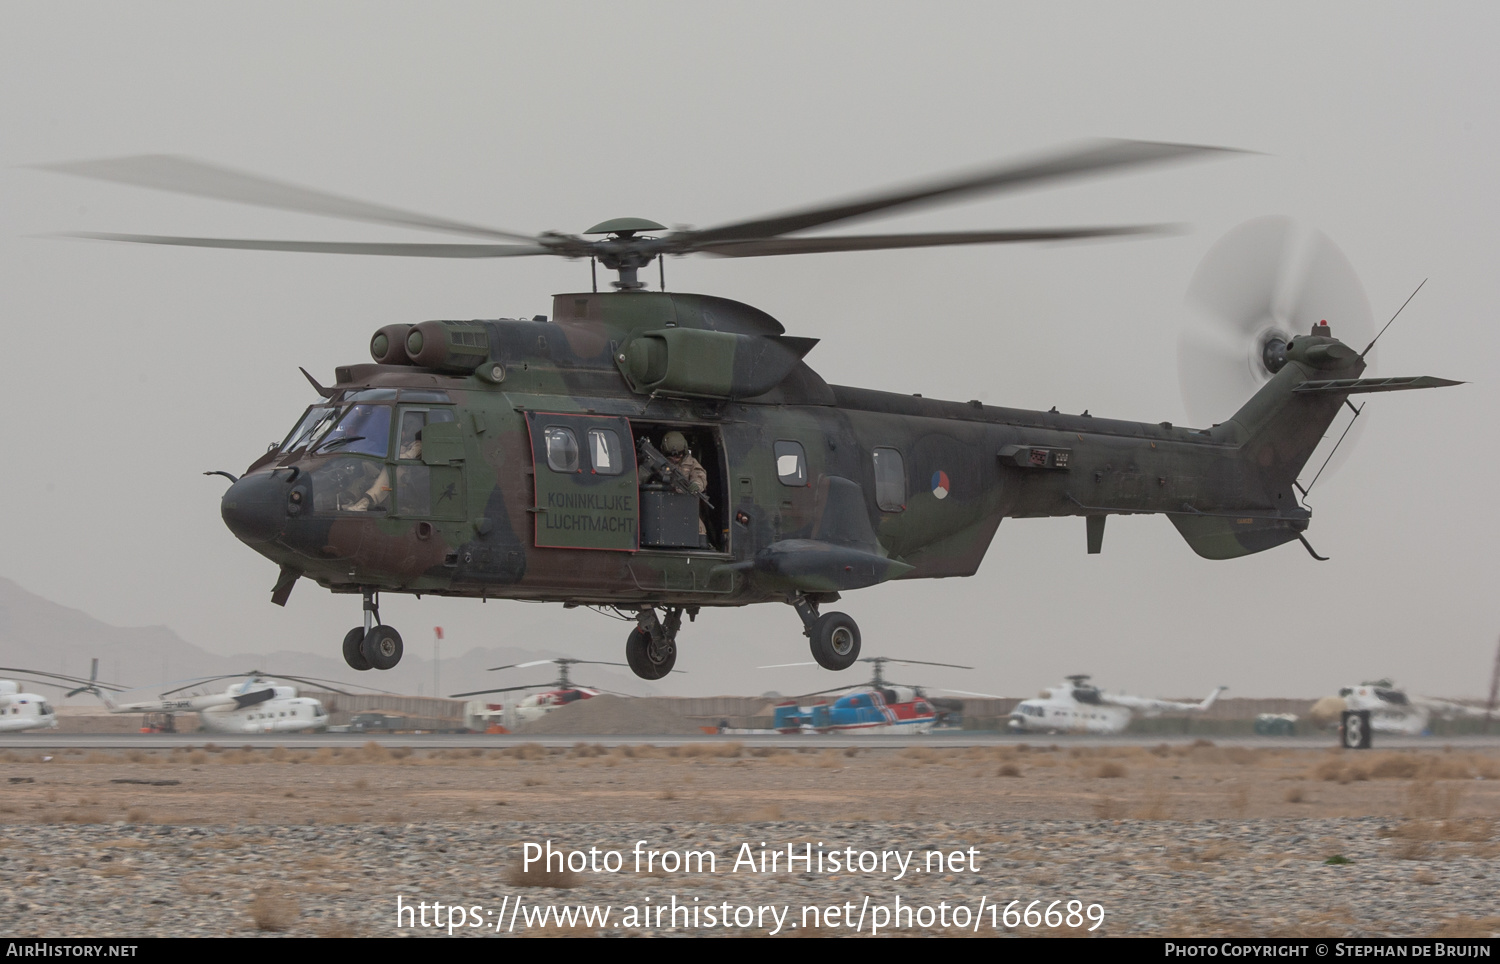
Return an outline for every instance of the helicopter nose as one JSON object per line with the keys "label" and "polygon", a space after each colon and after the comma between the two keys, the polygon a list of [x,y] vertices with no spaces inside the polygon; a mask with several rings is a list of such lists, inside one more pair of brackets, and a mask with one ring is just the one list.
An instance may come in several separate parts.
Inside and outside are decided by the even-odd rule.
{"label": "helicopter nose", "polygon": [[287,519],[287,485],[270,474],[256,474],[243,477],[231,485],[221,499],[221,515],[226,525],[240,540],[248,544],[268,543],[279,535]]}

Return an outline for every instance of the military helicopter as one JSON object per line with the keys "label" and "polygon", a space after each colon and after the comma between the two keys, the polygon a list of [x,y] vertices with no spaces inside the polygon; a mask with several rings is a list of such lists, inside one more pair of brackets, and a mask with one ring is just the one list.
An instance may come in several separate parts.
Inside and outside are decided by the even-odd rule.
{"label": "military helicopter", "polygon": [[1151,717],[1166,712],[1202,712],[1208,710],[1227,687],[1217,687],[1200,703],[1189,703],[1107,693],[1090,684],[1088,674],[1066,676],[1063,683],[1043,692],[1038,698],[1023,701],[1012,710],[1008,726],[1011,730],[1021,732],[1068,732],[1113,734],[1123,732],[1136,711]]}
{"label": "military helicopter", "polygon": [[[371,204],[176,157],[146,156],[48,165],[53,171],[261,206],[477,237],[478,243],[343,243],[92,233],[73,237],[212,248],[442,258],[583,257],[618,274],[612,288],[554,295],[552,316],[389,324],[370,339],[371,363],[339,365],[329,387],[306,374],[319,399],[237,478],[222,496],[222,519],[237,537],[280,567],[270,600],[282,606],[300,578],[363,599],[364,622],[345,634],[342,654],[353,669],[390,669],[402,659],[402,636],[379,618],[382,591],[611,607],[636,622],[625,643],[626,661],[641,678],[658,680],[673,669],[683,616],[692,622],[703,609],[776,601],[794,607],[819,665],[844,670],[860,656],[861,633],[853,617],[824,609],[847,592],[893,580],[973,575],[1004,517],[1083,516],[1089,553],[1099,553],[1110,514],[1165,514],[1199,556],[1223,560],[1302,540],[1312,514],[1298,499],[1300,472],[1350,395],[1458,384],[1437,378],[1361,378],[1369,351],[1334,337],[1355,312],[1314,284],[1280,300],[1255,289],[1275,272],[1207,279],[1203,286],[1234,345],[1182,357],[1242,369],[1254,392],[1208,429],[1031,411],[830,385],[803,361],[817,340],[791,335],[770,315],[746,304],[694,293],[647,291],[640,272],[669,254],[743,257],[1138,236],[1160,228],[1131,226],[808,237],[800,232],[872,215],[1176,161],[1228,156],[1226,149],[1179,144],[1103,140],[963,175],[717,227],[673,230],[639,217],[607,220],[581,234],[523,234]],[[681,433],[707,482],[691,483],[658,450],[667,433]]]}

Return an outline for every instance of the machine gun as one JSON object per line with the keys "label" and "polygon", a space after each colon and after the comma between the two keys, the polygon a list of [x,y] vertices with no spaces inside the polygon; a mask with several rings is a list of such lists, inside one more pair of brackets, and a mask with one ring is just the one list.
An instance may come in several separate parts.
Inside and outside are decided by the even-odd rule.
{"label": "machine gun", "polygon": [[638,450],[641,460],[650,466],[655,474],[666,479],[674,490],[694,495],[711,510],[715,507],[701,490],[695,491],[695,486],[683,471],[658,450],[645,436],[638,441]]}

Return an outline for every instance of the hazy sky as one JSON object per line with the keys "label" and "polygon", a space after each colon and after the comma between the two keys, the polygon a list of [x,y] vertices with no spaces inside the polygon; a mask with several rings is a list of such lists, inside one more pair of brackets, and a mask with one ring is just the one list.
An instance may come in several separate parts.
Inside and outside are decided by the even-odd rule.
{"label": "hazy sky", "polygon": [[[1316,563],[1296,544],[1233,562],[1199,560],[1163,517],[1112,518],[1101,556],[1087,557],[1081,519],[1007,521],[975,578],[898,584],[849,594],[839,606],[860,621],[866,653],[973,663],[907,679],[1018,696],[1080,671],[1109,687],[1168,694],[1320,695],[1350,681],[1389,673],[1418,692],[1484,694],[1500,629],[1496,447],[1500,88],[1492,48],[1500,18],[1493,4],[534,3],[6,3],[0,6],[0,279],[5,517],[0,575],[113,624],[167,624],[191,641],[220,653],[304,649],[331,654],[359,616],[358,600],[300,584],[284,611],[268,603],[276,567],[234,539],[219,520],[220,468],[236,473],[288,429],[312,396],[296,366],[329,381],[334,365],[366,360],[369,334],[388,322],[549,314],[552,293],[588,287],[588,265],[557,260],[451,262],[158,248],[36,239],[50,232],[96,231],[349,240],[446,240],[436,236],[256,209],[37,172],[29,164],[145,153],[180,153],[356,197],[518,231],[577,230],[618,215],[706,226],[1101,136],[1219,144],[1263,153],[1075,184],[859,225],[895,231],[1182,221],[1194,230],[1176,238],[1118,243],[670,262],[667,286],[746,300],[821,343],[807,361],[833,383],[1151,421],[1184,419],[1174,354],[1188,279],[1213,240],[1248,218],[1276,212],[1322,228],[1344,248],[1383,323],[1423,278],[1432,279],[1382,342],[1378,374],[1438,374],[1472,383],[1443,391],[1373,396],[1359,450],[1313,493],[1310,542],[1333,561]],[[809,657],[799,620],[788,606],[705,613],[684,631],[671,693],[789,691],[833,684],[829,673],[752,668]],[[621,659],[625,625],[561,607],[388,597],[383,615],[425,654],[433,624],[446,626],[450,650],[501,643],[586,658]]]}

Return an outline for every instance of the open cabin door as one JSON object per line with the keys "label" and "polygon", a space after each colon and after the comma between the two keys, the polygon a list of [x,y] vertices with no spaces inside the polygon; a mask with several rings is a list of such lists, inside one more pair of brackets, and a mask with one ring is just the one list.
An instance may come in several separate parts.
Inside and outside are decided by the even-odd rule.
{"label": "open cabin door", "polygon": [[533,457],[534,483],[535,546],[539,547],[599,549],[631,551],[638,549],[638,485],[636,455],[628,420],[623,417],[526,412]]}

